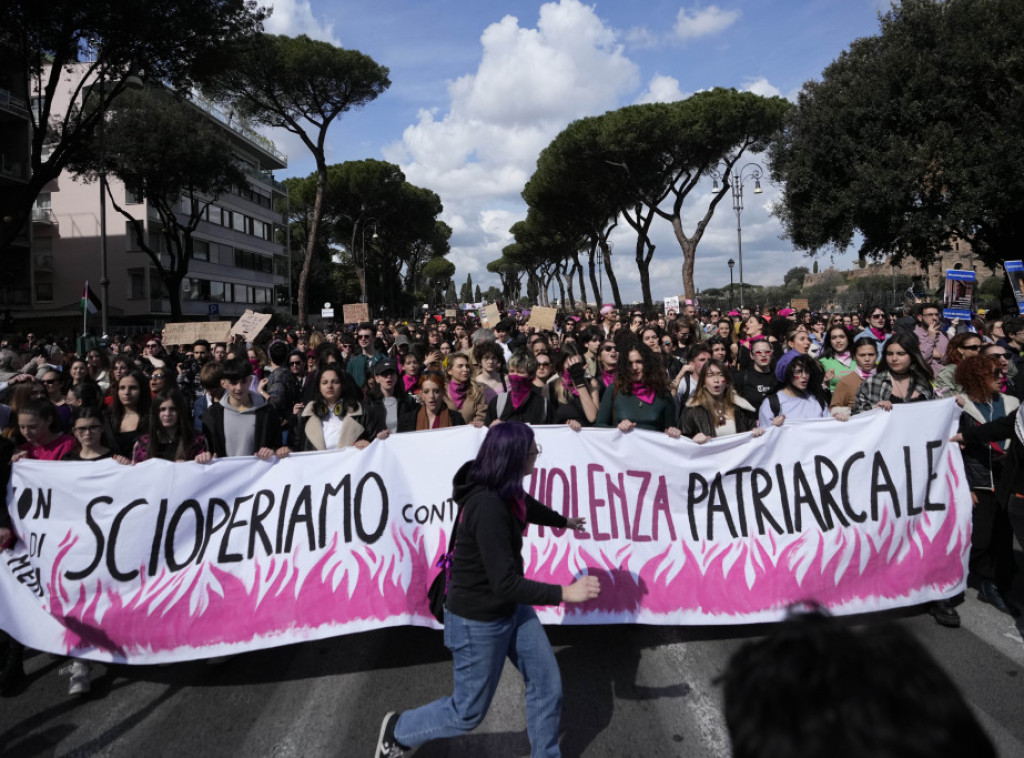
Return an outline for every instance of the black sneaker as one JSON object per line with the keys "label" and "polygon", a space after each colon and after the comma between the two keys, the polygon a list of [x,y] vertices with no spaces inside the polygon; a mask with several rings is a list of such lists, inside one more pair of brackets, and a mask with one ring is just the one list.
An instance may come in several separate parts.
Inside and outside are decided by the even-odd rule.
{"label": "black sneaker", "polygon": [[959,615],[953,606],[950,600],[941,600],[933,602],[929,605],[928,610],[938,624],[950,628],[959,628],[961,623]]}
{"label": "black sneaker", "polygon": [[1020,615],[1020,611],[1016,606],[1005,600],[997,585],[993,581],[987,580],[982,582],[981,586],[978,593],[978,599],[982,602],[989,604],[1001,612],[1011,616],[1016,617]]}
{"label": "black sneaker", "polygon": [[394,735],[394,731],[399,715],[395,712],[390,712],[385,715],[382,723],[375,753],[375,758],[399,758],[404,755],[404,749],[397,741]]}

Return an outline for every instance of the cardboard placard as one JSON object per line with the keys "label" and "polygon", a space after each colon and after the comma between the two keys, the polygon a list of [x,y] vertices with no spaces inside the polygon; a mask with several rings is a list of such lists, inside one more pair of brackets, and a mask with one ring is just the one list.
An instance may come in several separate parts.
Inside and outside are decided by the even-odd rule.
{"label": "cardboard placard", "polygon": [[270,321],[273,315],[269,314],[260,314],[248,309],[247,309],[235,324],[231,328],[231,335],[242,335],[248,341],[253,341],[256,337]]}
{"label": "cardboard placard", "polygon": [[790,305],[793,309],[797,311],[804,310],[809,310],[809,300],[805,298],[795,298],[791,300]]}
{"label": "cardboard placard", "polygon": [[496,304],[489,304],[484,308],[481,321],[484,327],[493,329],[501,319],[500,311]]}
{"label": "cardboard placard", "polygon": [[542,330],[553,330],[555,326],[555,321],[557,313],[557,309],[548,307],[536,306],[531,311],[530,317],[527,323],[528,326],[532,326],[539,331]]}
{"label": "cardboard placard", "polygon": [[232,323],[228,321],[218,321],[216,322],[191,322],[167,323],[163,328],[163,335],[162,339],[165,346],[174,345],[192,345],[196,340],[204,339],[211,343],[226,343],[230,341]]}
{"label": "cardboard placard", "polygon": [[670,311],[674,311],[677,315],[679,312],[679,296],[664,297],[664,309],[666,314]]}
{"label": "cardboard placard", "polygon": [[342,306],[343,310],[343,319],[346,324],[354,323],[356,324],[370,321],[367,303],[356,303],[354,304],[345,304]]}
{"label": "cardboard placard", "polygon": [[455,318],[457,315],[457,310],[453,308],[446,308],[444,314],[445,318]]}

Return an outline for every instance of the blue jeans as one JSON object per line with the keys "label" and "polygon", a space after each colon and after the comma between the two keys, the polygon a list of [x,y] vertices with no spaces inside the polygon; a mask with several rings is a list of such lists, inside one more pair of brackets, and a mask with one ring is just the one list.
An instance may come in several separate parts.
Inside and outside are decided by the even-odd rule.
{"label": "blue jeans", "polygon": [[562,689],[558,665],[545,633],[532,607],[520,605],[514,615],[506,619],[488,622],[469,620],[445,610],[444,643],[454,656],[454,694],[401,714],[395,726],[395,740],[408,747],[416,747],[430,740],[469,733],[483,721],[497,688],[506,656],[518,669],[526,685],[527,727],[533,758],[560,756],[558,737],[561,713]]}

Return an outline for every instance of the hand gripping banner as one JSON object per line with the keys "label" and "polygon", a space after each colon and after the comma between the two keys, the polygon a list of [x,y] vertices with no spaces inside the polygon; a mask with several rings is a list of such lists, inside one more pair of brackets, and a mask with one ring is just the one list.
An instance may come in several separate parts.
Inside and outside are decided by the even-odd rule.
{"label": "hand gripping banner", "polygon": [[[475,456],[486,429],[462,428],[394,435],[367,448],[297,455],[275,462],[235,457],[205,465],[151,461],[128,468],[113,462],[17,462],[7,500],[19,541],[0,557],[0,626],[31,648],[99,660],[142,664],[212,656],[397,625],[437,626],[427,608],[426,593],[455,515],[450,482],[459,465]],[[951,399],[862,414],[845,423],[823,420],[788,423],[757,438],[742,434],[699,445],[662,434],[544,427],[535,430],[543,451],[526,488],[563,515],[588,518],[585,533],[529,526],[524,547],[527,576],[565,585],[584,572],[599,576],[603,593],[589,604],[540,609],[544,623],[737,624],[780,620],[791,603],[815,600],[840,615],[873,611],[946,598],[964,589],[972,507],[959,449],[948,442],[960,412]]]}

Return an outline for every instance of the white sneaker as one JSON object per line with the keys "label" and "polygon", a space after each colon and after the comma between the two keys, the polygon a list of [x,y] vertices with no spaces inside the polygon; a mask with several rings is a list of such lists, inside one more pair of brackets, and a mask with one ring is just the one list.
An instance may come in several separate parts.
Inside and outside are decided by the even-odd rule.
{"label": "white sneaker", "polygon": [[87,661],[79,660],[73,660],[69,668],[70,674],[70,680],[68,692],[69,695],[83,695],[89,693],[91,686],[91,666]]}

